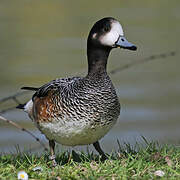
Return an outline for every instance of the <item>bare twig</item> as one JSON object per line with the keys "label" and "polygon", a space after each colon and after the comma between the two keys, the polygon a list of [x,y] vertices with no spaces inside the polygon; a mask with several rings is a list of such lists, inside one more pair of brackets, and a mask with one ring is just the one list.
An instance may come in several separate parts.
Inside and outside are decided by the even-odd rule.
{"label": "bare twig", "polygon": [[13,95],[3,98],[0,99],[0,104],[8,100],[14,100],[17,104],[17,99],[15,99],[19,96],[24,95],[22,94],[26,94],[30,91],[21,91],[23,92],[19,92]]}
{"label": "bare twig", "polygon": [[27,133],[31,136],[38,142],[40,143],[40,144],[44,149],[46,152],[48,150],[44,144],[44,143],[41,142],[40,139],[33,134],[29,131],[26,129],[22,127],[16,123],[1,116],[0,115],[0,120],[1,120],[9,124],[10,124],[15,127]]}
{"label": "bare twig", "polygon": [[175,56],[176,54],[176,52],[175,51],[171,51],[173,52],[159,54],[157,55],[153,55],[143,59],[129,63],[130,64],[125,64],[125,65],[110,71],[110,74],[114,74],[130,68],[136,65],[142,64],[144,63],[158,59],[162,59],[166,58],[170,56]]}
{"label": "bare twig", "polygon": [[[23,92],[19,92],[13,95],[3,98],[0,99],[0,104],[1,104],[9,100],[13,100],[17,105],[21,104],[19,100],[16,98],[23,95],[29,93],[29,91],[21,91]],[[11,107],[10,107],[6,109],[0,110],[0,115],[13,110],[17,107],[15,106]]]}
{"label": "bare twig", "polygon": [[14,107],[10,107],[6,109],[2,110],[0,110],[0,115],[13,110],[17,107],[12,106]]}

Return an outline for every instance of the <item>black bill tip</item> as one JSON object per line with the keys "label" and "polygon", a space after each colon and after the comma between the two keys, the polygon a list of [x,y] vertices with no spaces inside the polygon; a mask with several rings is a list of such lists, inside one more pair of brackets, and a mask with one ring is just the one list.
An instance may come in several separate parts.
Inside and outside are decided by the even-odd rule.
{"label": "black bill tip", "polygon": [[137,50],[137,47],[136,46],[132,46],[128,49],[135,51]]}
{"label": "black bill tip", "polygon": [[120,46],[120,48],[126,49],[134,51],[138,50],[136,49],[138,48],[134,45],[132,46],[125,46],[127,47]]}

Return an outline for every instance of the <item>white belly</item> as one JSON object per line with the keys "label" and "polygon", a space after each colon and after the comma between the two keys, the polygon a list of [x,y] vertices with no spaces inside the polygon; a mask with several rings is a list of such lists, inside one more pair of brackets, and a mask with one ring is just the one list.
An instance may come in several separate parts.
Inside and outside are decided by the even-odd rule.
{"label": "white belly", "polygon": [[95,142],[104,136],[112,127],[115,123],[117,121],[115,121],[108,125],[106,125],[91,127],[93,126],[87,123],[88,122],[83,121],[77,122],[79,121],[74,121],[70,120],[70,121],[63,122],[49,123],[41,123],[40,122],[39,127],[43,134],[44,133],[49,140],[54,140],[58,143],[69,146],[82,145],[91,144]]}

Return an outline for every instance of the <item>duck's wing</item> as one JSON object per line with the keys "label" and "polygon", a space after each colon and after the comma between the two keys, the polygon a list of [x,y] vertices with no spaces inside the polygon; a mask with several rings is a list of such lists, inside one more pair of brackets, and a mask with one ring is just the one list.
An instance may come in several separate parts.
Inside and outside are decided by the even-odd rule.
{"label": "duck's wing", "polygon": [[20,89],[27,90],[36,91],[32,98],[33,101],[35,97],[43,97],[47,96],[49,92],[57,92],[60,88],[65,86],[69,84],[70,83],[75,82],[77,80],[82,79],[79,77],[73,77],[71,78],[66,78],[56,79],[52,81],[48,82],[50,83],[45,84],[42,86],[38,88],[36,87],[23,87]]}
{"label": "duck's wing", "polygon": [[[61,97],[63,97],[59,94],[63,94],[66,96],[69,92],[68,88],[74,84],[79,78],[68,78],[64,79],[57,79],[50,82],[38,88],[30,87],[24,87],[21,89],[36,91],[33,96],[29,103],[23,104],[18,106],[17,108],[24,109],[24,111],[28,112],[29,115],[32,120],[38,122],[45,122],[43,121],[49,122],[53,120],[55,118],[54,115],[58,108],[56,103],[57,101],[61,101]],[[61,113],[60,111],[57,113]],[[35,111],[33,109],[34,107]]]}
{"label": "duck's wing", "polygon": [[59,83],[58,85],[56,80],[55,80],[52,81],[44,85],[39,88],[38,89],[34,95],[33,95],[32,99],[33,101],[35,97],[43,97],[47,96],[50,91],[52,91],[52,92],[57,90],[59,84],[60,85]]}
{"label": "duck's wing", "polygon": [[57,89],[56,83],[53,82],[55,81],[52,81],[38,88],[34,87],[23,87],[20,89],[25,90],[35,91],[37,92],[33,95],[32,99],[37,96],[38,97],[43,97],[47,95],[50,90],[55,91],[53,90]]}
{"label": "duck's wing", "polygon": [[[24,104],[20,104],[15,108],[22,109],[29,114],[29,116],[32,120],[37,122],[42,121],[49,121],[50,118],[51,120],[51,111],[50,113],[48,108],[47,110],[47,105],[53,107],[54,105],[51,98],[52,93],[55,94],[54,92],[57,91],[58,84],[56,79],[38,88],[34,87],[23,87],[20,89],[27,90],[36,91],[32,97],[33,98],[26,103]],[[33,111],[33,105],[35,109],[36,107],[36,112]],[[60,82],[59,85],[60,87]]]}

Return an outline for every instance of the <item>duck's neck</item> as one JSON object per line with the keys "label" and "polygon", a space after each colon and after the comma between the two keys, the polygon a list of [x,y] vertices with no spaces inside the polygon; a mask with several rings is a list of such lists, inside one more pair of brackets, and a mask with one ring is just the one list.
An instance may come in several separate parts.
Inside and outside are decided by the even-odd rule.
{"label": "duck's neck", "polygon": [[88,46],[87,49],[88,66],[88,76],[101,75],[106,74],[106,70],[107,60],[111,49],[107,47],[95,47],[97,48],[90,46]]}

